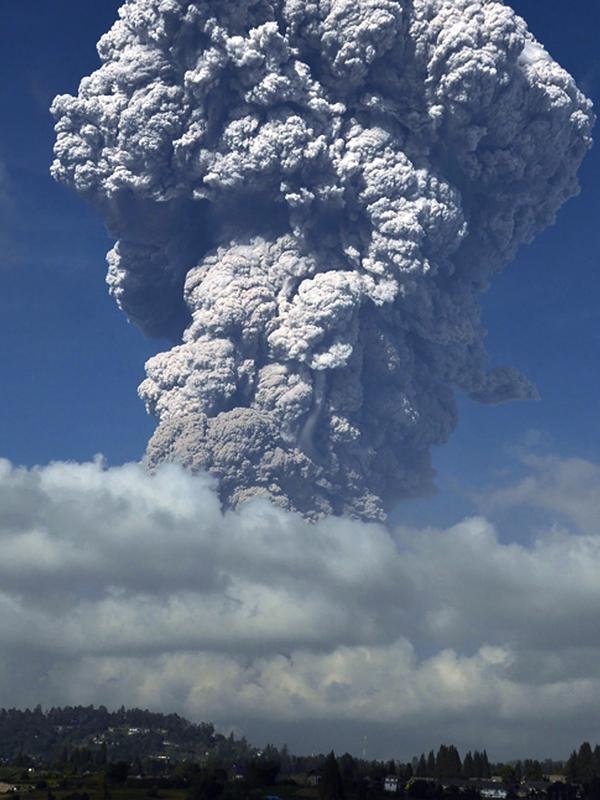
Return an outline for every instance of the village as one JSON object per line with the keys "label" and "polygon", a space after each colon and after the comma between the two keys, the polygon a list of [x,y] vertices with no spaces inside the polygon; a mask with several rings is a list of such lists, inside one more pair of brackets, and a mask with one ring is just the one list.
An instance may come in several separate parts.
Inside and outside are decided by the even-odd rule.
{"label": "village", "polygon": [[145,760],[145,764],[121,762],[108,763],[101,769],[60,769],[37,766],[3,765],[0,769],[0,795],[9,800],[381,800],[394,797],[416,800],[452,800],[459,797],[469,800],[515,800],[519,798],[548,798],[554,800],[596,799],[595,786],[571,783],[562,773],[545,775],[539,780],[506,780],[500,775],[493,775],[489,778],[445,778],[411,777],[406,780],[398,774],[382,774],[382,764],[374,763],[372,770],[364,770],[363,764],[353,776],[342,774],[345,756],[337,759],[333,753],[318,757],[321,766],[302,772],[282,775],[277,764],[259,751],[252,761],[230,767],[204,766],[187,762],[174,763],[165,756]]}
{"label": "village", "polygon": [[367,759],[366,754],[334,753],[293,754],[286,745],[255,747],[243,737],[218,732],[210,722],[193,723],[178,715],[123,708],[109,712],[105,707],[81,706],[42,710],[39,706],[32,710],[0,709],[0,794],[10,800],[387,800],[394,797],[421,800],[516,800],[520,798],[547,798],[551,800],[600,800],[600,746],[585,742],[565,760],[529,759],[494,762],[483,748],[460,754],[455,745],[443,745],[410,759]]}

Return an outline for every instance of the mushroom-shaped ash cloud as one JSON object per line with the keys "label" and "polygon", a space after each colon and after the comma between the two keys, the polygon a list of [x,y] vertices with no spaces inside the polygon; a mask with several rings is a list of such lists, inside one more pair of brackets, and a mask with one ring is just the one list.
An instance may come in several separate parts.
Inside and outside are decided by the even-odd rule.
{"label": "mushroom-shaped ash cloud", "polygon": [[159,426],[146,451],[149,465],[172,460],[218,476],[222,500],[231,506],[257,493],[311,517],[332,513],[380,519],[397,500],[426,490],[431,484],[430,448],[447,440],[456,423],[455,388],[489,403],[536,395],[533,386],[513,368],[488,370],[478,301],[493,275],[511,260],[519,246],[552,222],[559,206],[577,191],[576,172],[591,142],[592,106],[528,31],[524,21],[502,2],[473,0],[127,0],[113,29],[98,43],[102,67],[81,83],[78,97],[60,96],[53,103],[57,134],[53,175],[99,206],[117,243],[108,256],[110,289],[123,311],[149,335],[172,338],[176,346],[150,360],[140,394]]}

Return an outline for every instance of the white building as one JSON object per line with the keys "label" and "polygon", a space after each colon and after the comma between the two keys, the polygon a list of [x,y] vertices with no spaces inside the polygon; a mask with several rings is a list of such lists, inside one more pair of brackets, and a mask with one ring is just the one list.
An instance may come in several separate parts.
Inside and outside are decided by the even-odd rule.
{"label": "white building", "polygon": [[482,788],[480,791],[481,797],[487,800],[506,800],[508,793],[506,789],[500,787],[496,788]]}

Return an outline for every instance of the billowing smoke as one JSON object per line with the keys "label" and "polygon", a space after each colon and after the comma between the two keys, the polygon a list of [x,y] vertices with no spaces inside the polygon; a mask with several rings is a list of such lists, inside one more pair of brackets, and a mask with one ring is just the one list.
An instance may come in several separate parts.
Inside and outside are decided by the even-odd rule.
{"label": "billowing smoke", "polygon": [[430,447],[445,442],[456,424],[455,389],[488,404],[536,395],[529,381],[513,368],[488,370],[478,298],[519,247],[552,222],[559,206],[577,191],[576,172],[591,142],[592,106],[508,6],[488,0],[131,0],[120,9],[120,19],[98,45],[102,67],[81,83],[78,96],[59,96],[53,104],[57,134],[53,175],[98,205],[117,243],[108,256],[110,290],[125,314],[151,336],[171,338],[177,345],[149,361],[140,394],[159,424],[146,453],[150,467],[169,460],[218,476],[222,501],[232,505],[259,493],[310,516],[332,513],[378,519],[398,499],[426,490],[431,484]]}

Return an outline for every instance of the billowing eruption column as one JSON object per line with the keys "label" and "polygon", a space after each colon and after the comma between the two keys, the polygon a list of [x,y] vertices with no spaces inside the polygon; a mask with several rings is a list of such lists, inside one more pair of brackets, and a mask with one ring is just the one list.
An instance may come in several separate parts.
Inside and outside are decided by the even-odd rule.
{"label": "billowing eruption column", "polygon": [[53,103],[57,134],[53,175],[99,206],[117,243],[108,256],[110,291],[127,316],[151,336],[171,338],[177,345],[149,361],[140,394],[159,425],[146,451],[149,466],[171,460],[218,476],[222,500],[230,506],[259,493],[310,516],[333,513],[377,519],[398,499],[427,490],[431,482],[430,447],[445,442],[456,424],[455,388],[487,404],[534,396],[535,388],[512,367],[487,371],[478,297],[521,245],[551,223],[559,206],[577,191],[576,172],[591,142],[592,106],[508,6],[485,0],[130,0],[120,9],[120,19],[98,45],[102,67],[81,83],[78,97],[60,96]]}

